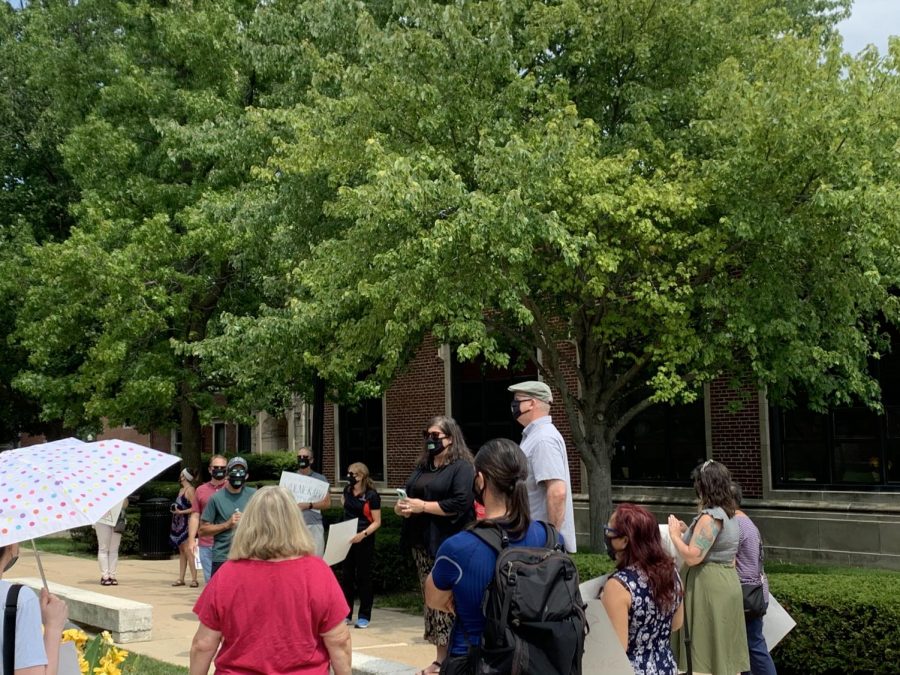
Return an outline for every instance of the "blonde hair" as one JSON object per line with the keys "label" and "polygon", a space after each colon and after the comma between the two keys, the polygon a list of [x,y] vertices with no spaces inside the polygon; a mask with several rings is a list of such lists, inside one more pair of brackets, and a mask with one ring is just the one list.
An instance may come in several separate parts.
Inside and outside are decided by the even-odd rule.
{"label": "blonde hair", "polygon": [[289,558],[313,554],[315,550],[315,543],[301,517],[299,509],[290,492],[280,486],[266,486],[259,489],[251,498],[237,526],[228,558],[232,560],[245,559],[269,560],[283,558]]}
{"label": "blonde hair", "polygon": [[372,480],[371,480],[368,468],[364,463],[358,462],[351,464],[348,468],[348,472],[356,472],[361,473],[363,477],[358,481],[363,485],[363,492],[376,489]]}

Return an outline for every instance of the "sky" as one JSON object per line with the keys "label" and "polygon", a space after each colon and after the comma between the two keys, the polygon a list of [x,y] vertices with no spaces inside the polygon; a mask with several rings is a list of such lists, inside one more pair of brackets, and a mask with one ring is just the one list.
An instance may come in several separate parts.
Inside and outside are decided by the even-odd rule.
{"label": "sky", "polygon": [[[875,44],[882,54],[886,53],[887,45],[887,39],[889,35],[900,35],[900,0],[855,0],[851,17],[840,24],[839,27],[845,41],[845,49],[854,55],[870,44]],[[19,7],[19,0],[5,0],[14,6]]]}

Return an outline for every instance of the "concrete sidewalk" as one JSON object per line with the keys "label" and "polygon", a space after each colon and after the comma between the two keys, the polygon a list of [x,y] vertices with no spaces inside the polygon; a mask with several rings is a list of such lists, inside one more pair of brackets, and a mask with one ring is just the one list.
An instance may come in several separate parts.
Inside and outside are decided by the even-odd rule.
{"label": "concrete sidewalk", "polygon": [[[41,558],[48,581],[145,603],[153,606],[152,640],[122,645],[125,650],[181,666],[188,667],[190,645],[198,623],[191,609],[203,588],[171,587],[178,574],[178,559],[155,561],[135,559],[120,559],[118,567],[119,586],[101,586],[99,570],[95,559],[84,558],[44,553]],[[423,640],[423,623],[422,618],[397,611],[375,609],[370,627],[364,630],[351,629],[353,649],[353,672],[361,674],[409,675],[432,662],[435,654],[434,647]],[[21,545],[21,559],[3,578],[12,581],[19,577],[40,577],[31,546],[26,542]]]}

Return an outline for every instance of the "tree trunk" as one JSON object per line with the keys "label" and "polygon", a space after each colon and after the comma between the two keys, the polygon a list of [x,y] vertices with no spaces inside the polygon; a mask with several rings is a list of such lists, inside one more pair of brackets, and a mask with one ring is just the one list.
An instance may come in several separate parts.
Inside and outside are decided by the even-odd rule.
{"label": "tree trunk", "polygon": [[198,469],[202,468],[201,457],[201,427],[199,415],[197,409],[186,400],[182,398],[179,404],[180,408],[180,427],[182,443],[182,451],[183,465],[192,469]]}
{"label": "tree trunk", "polygon": [[604,540],[603,529],[606,525],[612,510],[611,479],[611,457],[610,450],[601,439],[596,439],[594,444],[583,448],[579,448],[580,454],[584,458],[588,476],[590,549],[595,552],[604,552]]}

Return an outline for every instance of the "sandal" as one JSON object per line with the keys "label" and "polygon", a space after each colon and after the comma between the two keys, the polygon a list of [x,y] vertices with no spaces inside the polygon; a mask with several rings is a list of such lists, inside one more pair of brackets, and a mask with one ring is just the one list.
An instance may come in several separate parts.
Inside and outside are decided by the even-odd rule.
{"label": "sandal", "polygon": [[101,578],[100,583],[101,585],[106,586],[111,585],[111,580],[108,578]]}
{"label": "sandal", "polygon": [[116,578],[110,578],[109,581],[109,585],[117,586],[119,583]]}
{"label": "sandal", "polygon": [[184,586],[185,586],[185,581],[183,580],[179,580],[171,584],[173,587]]}
{"label": "sandal", "polygon": [[415,675],[439,675],[442,663],[434,660],[430,665],[425,668],[421,670],[416,672]]}
{"label": "sandal", "polygon": [[199,586],[199,584],[197,580],[193,580],[189,585],[189,587],[194,588],[200,587]]}

